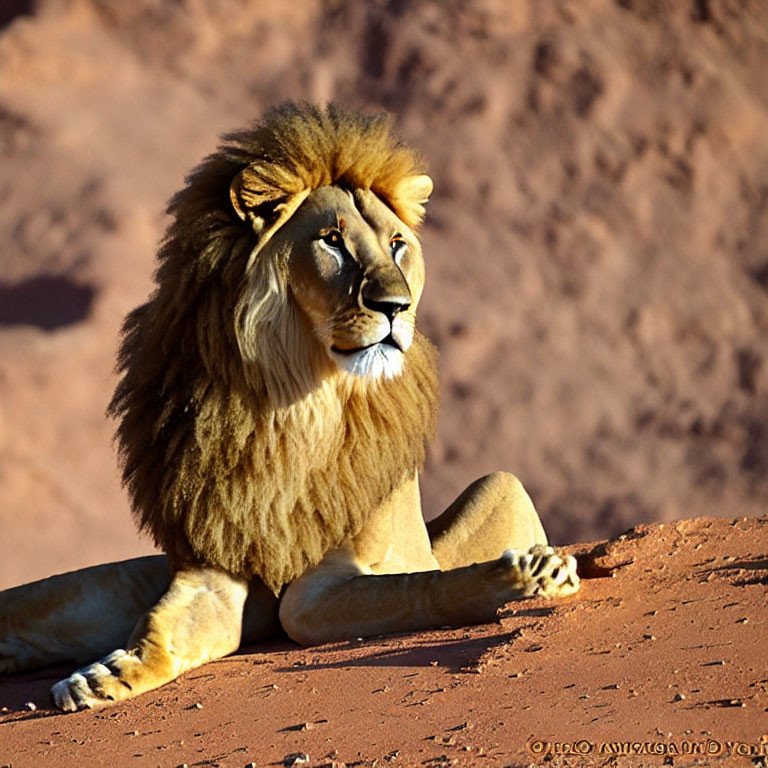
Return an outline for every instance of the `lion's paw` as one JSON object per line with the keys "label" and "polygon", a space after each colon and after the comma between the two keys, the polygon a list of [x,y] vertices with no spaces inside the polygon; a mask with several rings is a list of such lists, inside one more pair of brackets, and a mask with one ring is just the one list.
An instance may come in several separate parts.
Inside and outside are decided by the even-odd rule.
{"label": "lion's paw", "polygon": [[50,690],[56,706],[64,712],[73,712],[81,709],[97,707],[126,698],[133,693],[131,685],[125,679],[126,675],[135,665],[141,665],[141,661],[134,655],[119,648],[100,661],[79,669],[67,678],[56,683]]}
{"label": "lion's paw", "polygon": [[525,596],[541,595],[547,597],[560,597],[572,594],[579,589],[579,580],[576,559],[570,555],[561,556],[550,546],[535,545],[526,552],[506,550],[501,557],[501,563],[507,570],[515,587]]}

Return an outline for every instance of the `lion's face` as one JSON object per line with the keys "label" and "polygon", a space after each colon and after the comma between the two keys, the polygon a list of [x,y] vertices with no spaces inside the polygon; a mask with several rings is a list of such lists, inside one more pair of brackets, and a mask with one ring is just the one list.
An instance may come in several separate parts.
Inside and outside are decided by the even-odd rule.
{"label": "lion's face", "polygon": [[416,308],[424,285],[424,267],[420,245],[413,231],[370,191],[358,189],[352,191],[336,186],[324,186],[312,192],[291,219],[287,262],[289,288],[293,298],[329,357],[339,368],[356,375],[372,378],[398,376],[402,370],[404,354],[413,341]]}

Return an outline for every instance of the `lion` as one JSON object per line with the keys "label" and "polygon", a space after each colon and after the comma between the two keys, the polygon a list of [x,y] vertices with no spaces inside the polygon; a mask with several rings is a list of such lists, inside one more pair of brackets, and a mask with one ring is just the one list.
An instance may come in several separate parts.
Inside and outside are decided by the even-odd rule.
{"label": "lion", "polygon": [[108,411],[118,422],[116,437],[123,477],[138,524],[166,554],[99,566],[17,587],[0,594],[0,671],[14,672],[67,658],[80,663],[105,655],[52,686],[53,701],[63,712],[100,706],[153,690],[191,669],[281,631],[300,644],[312,645],[368,636],[489,622],[504,603],[536,594],[555,597],[572,594],[579,586],[574,557],[558,555],[550,546],[530,498],[514,475],[497,472],[472,483],[438,519],[423,523],[418,478],[436,424],[438,393],[436,350],[415,325],[426,273],[418,232],[433,185],[418,154],[396,138],[388,116],[363,116],[340,107],[285,103],[246,130],[226,136],[219,149],[194,170],[167,209],[173,220],[159,251],[154,294],[126,318],[117,366],[121,377]]}

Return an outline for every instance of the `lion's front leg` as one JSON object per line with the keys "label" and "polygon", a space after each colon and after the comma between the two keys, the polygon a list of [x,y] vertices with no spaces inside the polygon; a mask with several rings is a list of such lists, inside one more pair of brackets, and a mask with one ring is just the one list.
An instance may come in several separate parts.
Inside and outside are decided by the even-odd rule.
{"label": "lion's front leg", "polygon": [[288,587],[281,601],[280,618],[284,629],[291,638],[305,645],[312,645],[364,636],[424,630],[444,626],[460,626],[494,621],[497,610],[509,601],[539,594],[549,597],[567,596],[579,588],[575,559],[571,555],[561,556],[548,546],[537,545],[525,552],[507,550],[498,559],[445,571],[429,571],[406,574],[371,575],[354,575],[352,563],[345,573],[339,566],[338,553],[329,561],[325,561]]}
{"label": "lion's front leg", "polygon": [[99,706],[124,699],[161,686],[187,670],[237,650],[240,640],[244,604],[248,590],[248,584],[223,572],[206,568],[180,570],[175,574],[167,591],[155,607],[140,620],[129,642],[127,650],[115,650],[103,659],[80,669],[51,688],[54,701],[61,710],[68,711]]}

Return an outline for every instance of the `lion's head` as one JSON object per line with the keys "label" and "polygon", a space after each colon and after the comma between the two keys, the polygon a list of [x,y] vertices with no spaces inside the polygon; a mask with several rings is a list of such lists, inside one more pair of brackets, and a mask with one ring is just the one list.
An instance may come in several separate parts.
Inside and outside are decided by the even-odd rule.
{"label": "lion's head", "polygon": [[109,409],[120,421],[117,434],[126,482],[140,523],[177,564],[200,561],[243,575],[259,575],[275,592],[360,528],[367,514],[420,466],[436,420],[437,388],[434,349],[415,328],[415,311],[423,288],[424,266],[416,232],[432,185],[414,152],[395,139],[387,119],[286,103],[250,130],[230,135],[222,148],[194,171],[168,208],[173,220],[160,252],[155,294],[127,318],[120,355],[122,378]]}
{"label": "lion's head", "polygon": [[[312,191],[293,216],[290,223],[275,235],[269,249],[284,270],[286,281],[295,304],[331,363],[350,373],[375,379],[380,377],[391,378],[402,373],[404,356],[414,339],[415,311],[423,288],[424,268],[420,247],[413,231],[374,194],[366,189],[351,189],[333,185]],[[245,322],[244,347],[249,350],[248,339],[256,336]]]}

